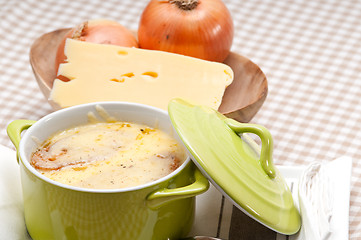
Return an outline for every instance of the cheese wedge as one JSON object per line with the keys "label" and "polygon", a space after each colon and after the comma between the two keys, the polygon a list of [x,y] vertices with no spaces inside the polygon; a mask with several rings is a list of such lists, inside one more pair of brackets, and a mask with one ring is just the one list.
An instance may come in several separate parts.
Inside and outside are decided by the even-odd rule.
{"label": "cheese wedge", "polygon": [[224,64],[166,52],[91,43],[68,39],[65,48],[65,54],[67,58],[67,63],[61,64],[57,75],[62,75],[72,80],[67,82],[55,79],[50,95],[50,100],[62,108],[85,103],[103,101],[121,101],[141,103],[161,108],[166,110],[170,100],[177,97],[185,99],[196,104],[209,106],[216,109],[220,106],[225,89],[233,80],[233,72],[231,68]]}

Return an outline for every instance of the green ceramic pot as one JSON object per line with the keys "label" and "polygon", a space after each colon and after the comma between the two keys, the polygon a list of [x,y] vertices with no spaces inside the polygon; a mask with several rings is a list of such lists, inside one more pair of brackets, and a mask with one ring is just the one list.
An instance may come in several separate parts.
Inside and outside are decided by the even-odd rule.
{"label": "green ceramic pot", "polygon": [[209,186],[208,180],[202,175],[189,158],[175,171],[169,175],[154,182],[132,188],[104,190],[88,189],[70,186],[53,181],[43,176],[29,164],[30,156],[38,145],[56,132],[86,123],[91,119],[113,117],[119,120],[139,123],[159,128],[177,136],[173,131],[167,112],[153,107],[133,103],[111,102],[104,102],[81,105],[61,110],[48,115],[36,122],[28,120],[16,120],[8,125],[8,135],[16,147],[21,171],[21,177],[26,225],[32,238],[41,240],[50,239],[54,240],[63,239],[115,239],[148,240],[177,239],[186,236],[193,223],[195,207],[195,196],[206,191]]}

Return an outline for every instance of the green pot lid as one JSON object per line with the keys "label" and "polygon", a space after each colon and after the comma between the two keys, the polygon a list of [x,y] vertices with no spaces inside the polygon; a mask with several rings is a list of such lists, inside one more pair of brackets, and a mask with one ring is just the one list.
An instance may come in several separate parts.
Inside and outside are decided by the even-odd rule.
{"label": "green pot lid", "polygon": [[[188,150],[195,164],[217,189],[237,207],[246,214],[264,225],[277,232],[288,235],[296,233],[300,229],[301,222],[299,213],[294,204],[291,192],[280,172],[273,166],[272,157],[272,138],[268,130],[260,125],[245,123],[240,123],[232,119],[227,118],[215,110],[204,106],[193,105],[181,99],[174,99],[169,103],[168,110],[173,126]],[[242,137],[242,133],[252,133],[258,135],[262,142],[262,148],[260,154]]]}

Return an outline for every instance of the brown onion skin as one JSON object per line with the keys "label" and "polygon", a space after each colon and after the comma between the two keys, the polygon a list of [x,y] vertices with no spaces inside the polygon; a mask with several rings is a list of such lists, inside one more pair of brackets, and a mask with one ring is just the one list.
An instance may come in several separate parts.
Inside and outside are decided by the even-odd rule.
{"label": "brown onion skin", "polygon": [[140,48],[159,50],[186,55],[212,61],[223,62],[228,55],[232,45],[234,30],[232,18],[227,8],[221,0],[198,0],[198,4],[193,10],[185,10],[181,9],[176,5],[167,1],[151,0],[142,13],[138,30],[138,40]]}
{"label": "brown onion skin", "polygon": [[[136,38],[132,32],[120,24],[114,21],[102,19],[100,20],[92,20],[88,21],[88,27],[86,31],[84,31],[81,37],[77,39],[77,40],[95,43],[116,45],[126,47],[138,47],[138,43]],[[77,27],[73,27],[66,35],[59,45],[56,56],[55,63],[55,69],[57,74],[58,70],[59,64],[66,62],[66,57],[64,53],[64,49],[67,38],[72,38],[73,34]],[[58,78],[64,81],[68,81],[70,80],[61,76]]]}

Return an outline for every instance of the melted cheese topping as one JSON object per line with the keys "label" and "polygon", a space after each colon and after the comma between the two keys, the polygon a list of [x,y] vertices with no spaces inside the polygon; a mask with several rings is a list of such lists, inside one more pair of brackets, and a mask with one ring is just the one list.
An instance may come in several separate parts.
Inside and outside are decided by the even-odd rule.
{"label": "melted cheese topping", "polygon": [[174,139],[163,131],[138,124],[123,122],[116,122],[114,123],[100,123],[84,125],[64,131],[55,135],[42,144],[32,155],[31,164],[40,172],[45,176],[53,180],[66,184],[86,188],[103,189],[132,187],[154,181],[169,174],[177,168],[184,162],[186,155],[184,148]]}

